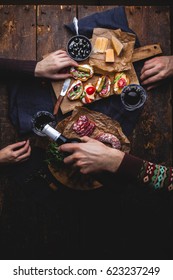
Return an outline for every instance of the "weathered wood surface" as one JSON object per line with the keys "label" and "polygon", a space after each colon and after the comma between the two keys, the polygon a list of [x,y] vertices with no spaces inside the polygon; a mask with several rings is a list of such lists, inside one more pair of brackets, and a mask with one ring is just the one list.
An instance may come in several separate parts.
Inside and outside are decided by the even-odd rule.
{"label": "weathered wood surface", "polygon": [[0,17],[1,21],[0,30],[1,35],[0,46],[0,53],[2,57],[14,58],[17,59],[36,59],[36,54],[35,50],[36,46],[36,19],[35,14],[36,10],[36,6],[32,5],[33,6],[10,5],[0,5]]}
{"label": "weathered wood surface", "polygon": [[[148,92],[148,96],[147,101],[142,114],[136,127],[133,134],[132,146],[132,152],[137,155],[148,160],[160,163],[164,163],[170,165],[172,162],[172,118],[171,95],[171,84],[170,82]],[[162,49],[164,55],[171,55],[170,28],[170,20],[169,7],[151,6],[145,6],[143,7],[127,7],[126,9],[129,25],[137,34],[141,44],[141,46],[146,46],[144,45],[159,43]]]}
{"label": "weathered wood surface", "polygon": [[75,6],[71,6],[57,5],[58,6],[50,5],[42,5],[37,7],[37,22],[38,20],[37,27],[37,55],[38,59],[41,59],[44,54],[54,51],[58,49],[65,49],[68,38],[70,38],[70,34],[67,33],[64,24],[67,23],[71,22],[74,16],[76,16],[76,8]]}
{"label": "weathered wood surface", "polygon": [[[2,227],[0,234],[0,242],[1,248],[0,253],[3,258],[57,258],[72,259],[76,257],[104,258],[131,258],[131,252],[134,252],[134,236],[140,243],[142,254],[134,257],[145,257],[143,252],[148,249],[148,243],[151,239],[151,234],[154,234],[153,244],[150,248],[149,258],[163,250],[167,253],[168,247],[165,238],[163,243],[161,237],[161,228],[164,228],[166,237],[172,222],[169,214],[168,207],[164,199],[157,196],[148,198],[143,191],[140,198],[133,189],[122,194],[120,190],[101,190],[97,192],[81,194],[66,189],[60,190],[55,193],[47,193],[44,185],[40,190],[40,194],[36,196],[31,194],[35,190],[24,190],[19,187],[9,185],[7,180],[1,173],[0,206],[4,202],[3,210],[1,215]],[[71,22],[74,16],[80,18],[93,13],[111,8],[114,6],[74,6],[44,5],[36,6],[16,5],[12,6],[0,6],[0,57],[6,57],[28,59],[41,59],[43,55],[59,48],[63,48],[70,35],[62,24]],[[153,161],[171,164],[172,148],[172,119],[171,96],[171,85],[168,83],[158,88],[148,92],[148,99],[138,122],[130,138],[132,145],[132,153],[136,155]],[[130,28],[136,32],[142,46],[159,43],[165,56],[170,54],[170,34],[171,28],[169,7],[161,6],[128,6],[126,12]],[[1,147],[13,142],[18,138],[8,118],[8,100],[5,85],[1,83],[0,88],[1,99],[0,106],[0,141]],[[117,247],[122,242],[122,255]],[[139,211],[141,215],[139,220],[136,215]],[[142,202],[145,210],[141,211]],[[113,225],[116,224],[116,230]]]}

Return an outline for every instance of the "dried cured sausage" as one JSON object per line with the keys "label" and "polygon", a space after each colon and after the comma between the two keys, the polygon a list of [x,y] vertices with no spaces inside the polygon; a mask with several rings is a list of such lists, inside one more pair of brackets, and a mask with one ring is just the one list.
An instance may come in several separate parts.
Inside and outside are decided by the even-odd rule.
{"label": "dried cured sausage", "polygon": [[99,134],[94,138],[101,142],[110,144],[112,147],[113,148],[117,149],[121,149],[121,144],[119,140],[115,135],[108,133],[101,133]]}

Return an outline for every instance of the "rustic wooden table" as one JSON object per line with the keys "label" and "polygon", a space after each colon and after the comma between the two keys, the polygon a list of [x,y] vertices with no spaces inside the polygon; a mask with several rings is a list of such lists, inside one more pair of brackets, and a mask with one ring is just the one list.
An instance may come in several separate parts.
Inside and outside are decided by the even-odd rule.
{"label": "rustic wooden table", "polygon": [[[103,196],[108,199],[110,194],[94,193],[91,198],[88,194],[76,194],[81,200],[77,205],[73,202],[74,194],[67,190],[60,192],[56,198],[49,196],[45,208],[37,201],[31,203],[19,188],[11,189],[7,179],[1,173],[0,180],[0,199],[2,234],[1,238],[4,250],[0,250],[1,254],[7,256],[6,252],[11,254],[9,258],[16,258],[19,252],[20,257],[30,257],[47,258],[56,257],[73,258],[78,251],[78,256],[88,256],[91,251],[90,258],[98,257],[98,252],[101,258],[112,257],[114,251],[116,259],[116,247],[112,242],[122,237],[122,252],[127,244],[129,244],[128,235],[122,235],[118,226],[118,237],[114,237],[113,224],[117,222],[106,215],[108,211],[103,211],[104,206],[112,212],[118,210],[104,204],[102,208]],[[109,9],[114,6],[38,5],[0,5],[0,57],[31,60],[40,59],[45,54],[65,46],[71,34],[67,32],[63,24],[72,22],[74,16],[81,18],[87,15]],[[136,126],[130,138],[133,154],[151,161],[162,163],[168,165],[172,165],[172,125],[171,82],[167,83],[149,92],[147,102]],[[169,6],[126,6],[126,13],[130,28],[137,33],[141,46],[160,43],[164,55],[171,55],[171,22]],[[5,84],[1,82],[0,87],[1,100],[0,105],[0,148],[15,141],[18,137],[8,118],[8,99]],[[166,212],[170,210],[167,198],[155,194],[155,198],[150,197],[149,204],[155,203],[153,207],[160,207],[158,211],[162,214],[161,223],[165,230],[170,231],[169,227],[172,222],[170,215],[163,218]],[[133,200],[131,215],[135,215],[142,200],[132,190],[127,198],[121,200],[121,204],[126,204],[126,212]],[[93,205],[96,200],[98,205],[92,218],[82,204],[83,198],[88,206]],[[103,240],[102,230],[105,234],[105,227],[110,233],[110,240]],[[160,246],[167,254],[169,246],[162,241]],[[128,227],[134,228],[138,219],[134,219],[131,224],[128,220]],[[147,227],[147,220],[144,209],[141,216],[145,221]],[[144,196],[142,203],[146,205],[149,199]],[[110,198],[111,202],[118,203],[118,198]],[[130,258],[130,252],[120,257]],[[143,227],[140,223],[139,231],[143,232]],[[161,206],[167,206],[162,213]],[[72,195],[72,199],[67,198],[67,194]],[[129,250],[134,247],[131,243]],[[148,224],[152,224],[150,217]],[[68,202],[70,206],[66,210]],[[148,230],[146,235],[149,239]],[[50,205],[54,205],[51,210]],[[154,225],[158,223],[155,220]]]}

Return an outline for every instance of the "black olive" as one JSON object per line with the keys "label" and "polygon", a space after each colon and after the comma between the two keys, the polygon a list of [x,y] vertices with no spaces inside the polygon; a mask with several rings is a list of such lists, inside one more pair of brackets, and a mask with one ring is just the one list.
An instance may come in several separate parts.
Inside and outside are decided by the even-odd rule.
{"label": "black olive", "polygon": [[74,40],[77,44],[79,42],[79,38],[76,37]]}

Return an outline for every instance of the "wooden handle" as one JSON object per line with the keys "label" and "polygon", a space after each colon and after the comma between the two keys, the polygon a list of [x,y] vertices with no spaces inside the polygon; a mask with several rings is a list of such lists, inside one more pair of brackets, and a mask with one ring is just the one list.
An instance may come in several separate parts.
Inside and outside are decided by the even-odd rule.
{"label": "wooden handle", "polygon": [[58,98],[54,107],[53,115],[57,115],[59,108],[64,97],[65,96],[61,96],[61,94]]}
{"label": "wooden handle", "polygon": [[162,52],[161,48],[159,44],[155,44],[153,45],[149,45],[142,47],[141,47],[134,49],[133,55],[132,58],[132,62],[140,61],[140,60],[148,58],[154,56],[158,54],[161,54]]}

